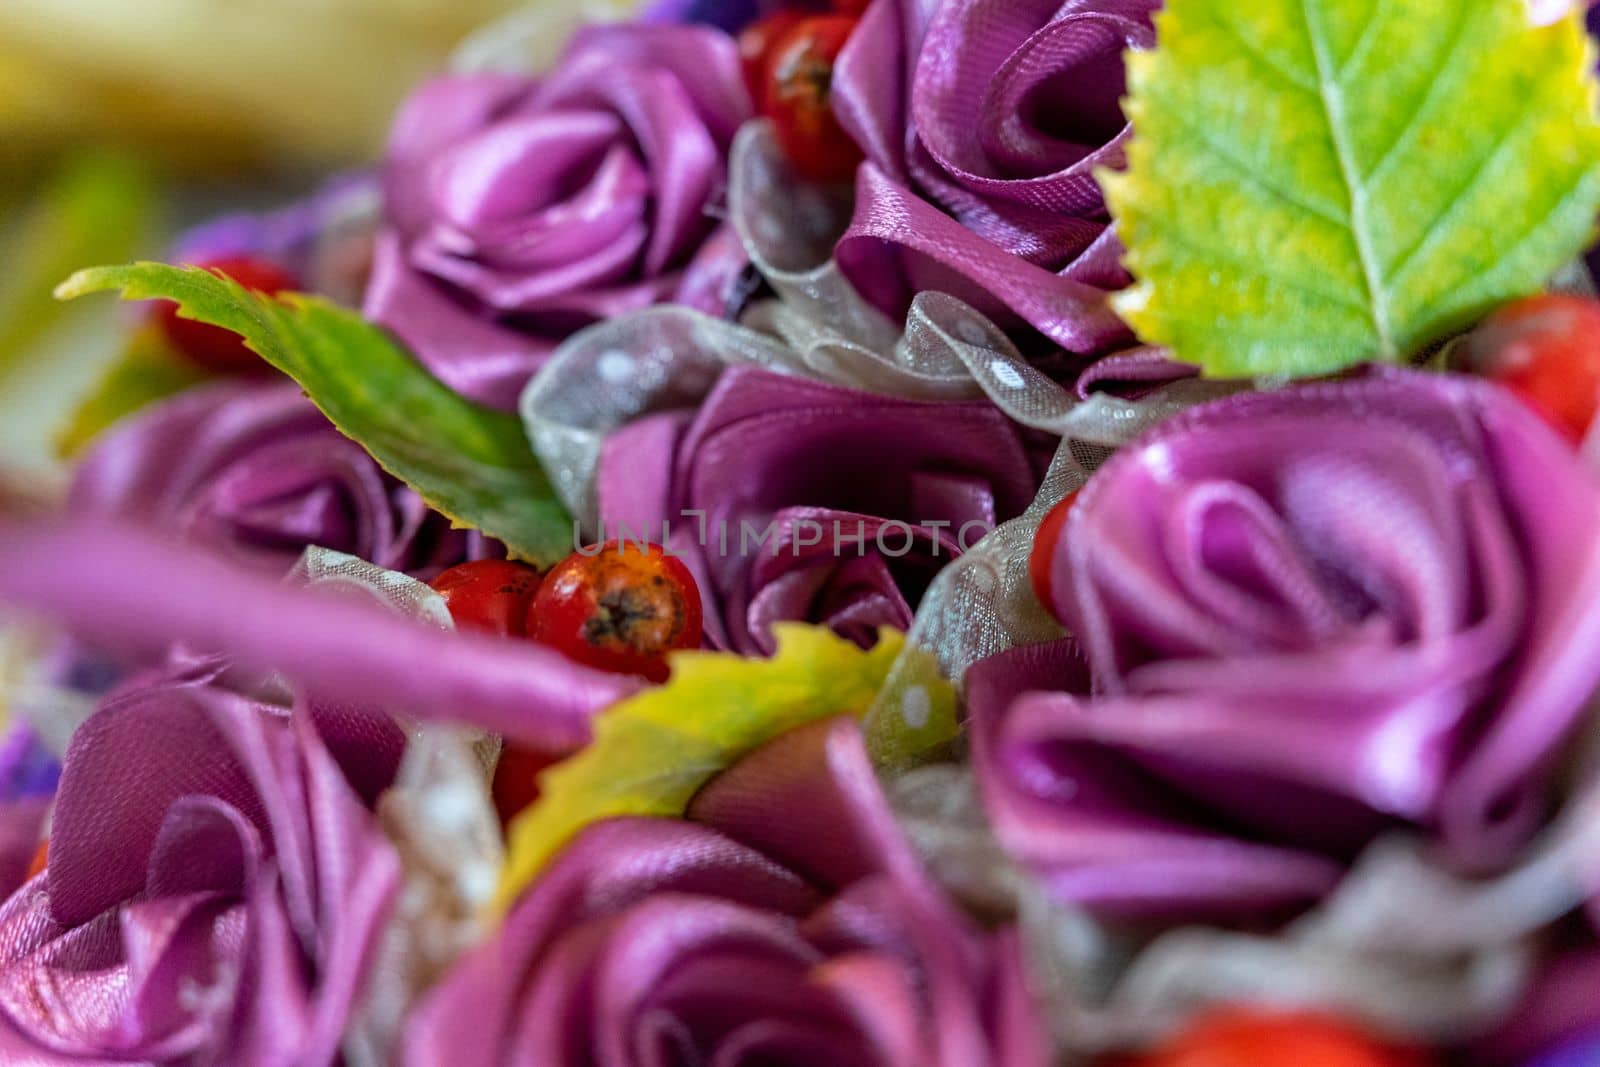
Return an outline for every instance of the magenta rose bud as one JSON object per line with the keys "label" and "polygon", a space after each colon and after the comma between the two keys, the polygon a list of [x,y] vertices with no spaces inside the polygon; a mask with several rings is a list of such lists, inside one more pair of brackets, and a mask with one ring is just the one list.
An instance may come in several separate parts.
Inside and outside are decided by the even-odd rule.
{"label": "magenta rose bud", "polygon": [[[49,868],[13,894],[0,911],[0,1062],[29,1064],[156,1063],[207,1065],[332,1064],[362,992],[368,963],[399,880],[399,860],[342,772],[307,715],[264,706],[193,681],[161,681],[122,691],[79,728],[68,750],[50,836]],[[374,783],[393,777],[399,738],[381,742],[370,723],[333,717],[325,722],[352,758],[360,776]]]}
{"label": "magenta rose bud", "polygon": [[853,719],[835,719],[799,729],[755,752],[702,790],[685,820],[624,817],[594,825],[573,841],[523,897],[493,938],[466,956],[416,1011],[407,1041],[407,1067],[475,1067],[511,1063],[637,1067],[662,1063],[837,1065],[872,1067],[1041,1067],[1048,1062],[1040,1018],[1024,983],[1013,932],[983,933],[941,897],[895,824]]}
{"label": "magenta rose bud", "polygon": [[1128,283],[1093,170],[1120,164],[1128,127],[1121,110],[1124,50],[1153,45],[1155,0],[958,0],[936,5],[904,0],[877,0],[868,9],[836,67],[832,98],[841,123],[868,155],[858,175],[855,218],[837,250],[838,263],[862,294],[891,314],[902,312],[916,291],[934,289],[953,293],[1007,327],[1036,331],[1071,352],[1096,353],[1129,337],[1105,305],[1105,293]]}
{"label": "magenta rose bud", "polygon": [[717,645],[745,653],[772,652],[772,623],[797,620],[824,625],[867,646],[883,626],[908,629],[919,594],[938,571],[1000,523],[1025,511],[1038,486],[1034,460],[1017,426],[987,403],[917,401],[888,397],[749,368],[727,370],[695,413],[648,416],[613,432],[604,443],[597,480],[600,516],[608,536],[640,535],[669,545],[694,573],[706,604],[706,632]]}
{"label": "magenta rose bud", "polygon": [[427,84],[411,99],[396,122],[386,167],[384,220],[366,302],[367,315],[394,331],[443,382],[474,400],[510,410],[524,384],[561,340],[583,326],[664,301],[696,300],[708,313],[721,314],[719,278],[730,283],[743,264],[733,242],[714,240],[732,136],[752,111],[731,37],[707,26],[611,25],[580,30],[553,71],[537,79],[497,74],[447,76]]}
{"label": "magenta rose bud", "polygon": [[1049,572],[1053,598],[1085,659],[1035,650],[979,670],[974,709],[985,798],[1002,839],[1062,897],[1139,910],[1254,912],[1305,905],[1325,892],[1373,836],[1398,826],[1436,838],[1442,860],[1469,874],[1504,868],[1527,844],[1550,810],[1556,768],[1600,679],[1600,487],[1566,445],[1506,391],[1469,379],[1386,369],[1358,379],[1239,396],[1178,416],[1107,462],[1077,498]]}
{"label": "magenta rose bud", "polygon": [[190,390],[152,406],[121,423],[100,438],[76,470],[68,505],[75,515],[135,519],[220,548],[272,571],[285,572],[309,544],[352,554],[380,566],[425,578],[481,552],[481,537],[452,529],[448,520],[429,509],[413,491],[386,475],[360,446],[337,431],[292,382],[213,385]]}

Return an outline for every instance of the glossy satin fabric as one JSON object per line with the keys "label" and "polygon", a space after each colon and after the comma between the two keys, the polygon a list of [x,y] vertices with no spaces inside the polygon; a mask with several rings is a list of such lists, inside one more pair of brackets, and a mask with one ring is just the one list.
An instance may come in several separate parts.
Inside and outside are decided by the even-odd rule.
{"label": "glossy satin fabric", "polygon": [[1061,896],[1139,911],[1253,913],[1309,902],[1330,886],[1350,857],[1383,828],[1408,824],[1439,839],[1442,859],[1466,871],[1495,870],[1513,859],[1547,815],[1552,772],[1600,678],[1600,486],[1563,443],[1508,393],[1469,379],[1387,369],[1359,379],[1240,396],[1180,415],[1108,461],[1077,499],[1049,574],[1054,602],[1084,649],[1022,650],[968,679],[986,801],[999,836]]}
{"label": "glossy satin fabric", "polygon": [[665,25],[593,26],[577,33],[558,65],[540,80],[497,74],[459,75],[435,79],[411,98],[396,123],[386,166],[384,220],[365,306],[368,316],[393,330],[442,381],[472,399],[510,410],[521,388],[558,342],[584,325],[664,301],[695,302],[716,315],[726,310],[725,287],[744,264],[736,244],[714,238],[732,136],[751,111],[732,39],[710,27]]}
{"label": "glossy satin fabric", "polygon": [[228,654],[243,670],[280,672],[293,686],[327,700],[382,707],[397,715],[470,724],[538,751],[565,755],[589,741],[592,716],[640,688],[638,679],[588,669],[545,647],[466,632],[453,632],[401,616],[370,596],[295,587],[190,546],[125,525],[0,523],[0,602],[55,622],[99,646],[150,656],[164,655],[175,642],[197,651]]}
{"label": "glossy satin fabric", "polygon": [[[348,1017],[359,996],[373,944],[398,882],[399,860],[344,775],[378,788],[392,778],[403,740],[389,720],[352,713],[305,714],[259,704],[208,685],[208,673],[144,682],[115,694],[76,734],[67,755],[52,828],[49,867],[0,907],[0,1058],[9,1063],[153,1062],[258,1067],[332,1064]],[[330,749],[351,763],[343,771]]]}
{"label": "glossy satin fabric", "polygon": [[1103,298],[1129,281],[1092,170],[1119,164],[1128,130],[1118,102],[1124,88],[1122,51],[1153,44],[1152,0],[875,0],[840,57],[833,83],[833,99],[842,124],[868,155],[857,179],[855,216],[835,253],[841,268],[861,292],[890,314],[902,313],[916,291],[931,289],[955,294],[1005,326],[1030,328],[1072,352],[1099,353],[1129,338]]}
{"label": "glossy satin fabric", "polygon": [[728,1067],[756,1062],[784,1067],[1044,1067],[1041,1019],[1026,991],[1013,932],[983,933],[942,898],[899,831],[877,783],[855,720],[835,718],[792,732],[753,753],[702,790],[685,820],[622,818],[593,825],[565,848],[489,941],[465,956],[415,1013],[404,1058],[409,1067],[521,1064],[655,1067],[686,1062]]}
{"label": "glossy satin fabric", "polygon": [[[968,548],[995,524],[1022,513],[1039,482],[1019,431],[998,410],[984,403],[915,401],[881,396],[752,368],[732,368],[724,374],[696,412],[647,416],[611,433],[604,442],[597,479],[600,518],[614,537],[621,526],[660,541],[663,521],[671,532],[668,542],[694,572],[708,606],[706,632],[715,644],[748,654],[772,651],[771,623],[791,620],[822,624],[867,645],[882,625],[906,630],[921,590],[939,569],[961,554],[960,531],[966,523]],[[772,536],[763,546],[755,542],[770,525]]]}
{"label": "glossy satin fabric", "polygon": [[383,472],[360,446],[336,430],[291,381],[217,384],[186,391],[149,407],[107,431],[76,467],[68,509],[77,516],[136,519],[224,550],[269,572],[285,573],[309,544],[357,555],[383,567],[425,578],[479,553],[482,537],[452,528],[448,520],[427,508],[417,494]]}

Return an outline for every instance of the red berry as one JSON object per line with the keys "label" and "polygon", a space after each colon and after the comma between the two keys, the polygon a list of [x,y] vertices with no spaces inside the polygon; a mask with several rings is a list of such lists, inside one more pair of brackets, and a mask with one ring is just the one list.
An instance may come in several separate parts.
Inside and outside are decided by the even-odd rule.
{"label": "red berry", "polygon": [[817,181],[840,182],[851,179],[864,154],[840,126],[832,108],[831,89],[834,63],[859,21],[849,15],[822,15],[799,20],[772,45],[767,67],[766,88],[759,102],[759,111],[774,122],[780,144],[797,171]]}
{"label": "red berry", "polygon": [[1469,338],[1466,348],[1468,364],[1473,371],[1508,388],[1575,445],[1583,442],[1600,406],[1600,302],[1575,296],[1551,294],[1522,299],[1498,310]]}
{"label": "red berry", "polygon": [[776,12],[751,24],[739,34],[737,41],[746,85],[758,108],[762,106],[770,76],[770,63],[774,46],[793,28],[807,17],[803,12],[790,9]]}
{"label": "red berry", "polygon": [[539,798],[540,792],[536,776],[557,760],[545,753],[523,748],[507,742],[503,747],[495,771],[492,787],[493,800],[502,826],[509,824],[513,818]]}
{"label": "red berry", "polygon": [[1133,1061],[1136,1067],[1341,1067],[1427,1067],[1433,1059],[1421,1051],[1386,1045],[1351,1024],[1331,1017],[1310,1013],[1285,1013],[1232,1009],[1204,1018],[1159,1049]]}
{"label": "red berry", "polygon": [[500,560],[482,560],[458,565],[439,574],[430,584],[443,597],[454,621],[459,628],[486,631],[502,636],[525,637],[528,608],[542,581],[538,571],[526,565]]}
{"label": "red berry", "polygon": [[1040,603],[1053,615],[1059,617],[1059,613],[1054,603],[1051,579],[1052,562],[1057,553],[1066,521],[1079,493],[1074,490],[1052,507],[1040,524],[1029,558],[1029,574],[1033,590]]}
{"label": "red berry", "polygon": [[[170,301],[157,301],[151,316],[174,347],[191,361],[205,368],[224,374],[255,374],[269,370],[268,365],[246,346],[238,335],[224,328],[179,317],[177,303]],[[300,284],[293,275],[265,260],[243,257],[229,257],[196,264],[214,273],[231,278],[250,291],[272,295],[297,288]]]}
{"label": "red berry", "polygon": [[578,662],[609,672],[641,675],[654,682],[664,681],[670,672],[665,657],[669,651],[699,647],[703,612],[699,592],[691,574],[679,559],[666,555],[661,546],[612,541],[570,556],[550,571],[535,597],[527,624],[530,635]]}

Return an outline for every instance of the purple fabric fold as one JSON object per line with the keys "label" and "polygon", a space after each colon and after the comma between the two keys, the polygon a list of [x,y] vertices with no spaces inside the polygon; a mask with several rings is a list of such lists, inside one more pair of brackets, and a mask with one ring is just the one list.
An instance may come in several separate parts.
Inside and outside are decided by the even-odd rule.
{"label": "purple fabric fold", "polygon": [[1032,685],[1002,661],[988,667],[1007,683],[979,689],[972,708],[985,799],[1002,840],[1064,897],[1132,910],[1260,915],[1316,900],[1359,849],[1385,828],[1408,825],[1439,839],[1442,856],[1466,872],[1495,871],[1515,858],[1548,813],[1552,773],[1600,681],[1600,488],[1571,451],[1506,391],[1468,379],[1381,369],[1363,378],[1240,396],[1176,417],[1105,464],[1078,497],[1050,572],[1054,600],[1084,651],[1080,664],[1059,651],[1054,684]]}
{"label": "purple fabric fold", "polygon": [[1099,354],[1131,336],[1106,305],[1106,295],[1129,281],[1093,172],[1098,166],[1119,166],[1129,129],[1120,109],[1124,49],[1150,47],[1157,0],[1047,0],[875,0],[841,55],[832,85],[841,123],[868,156],[858,178],[856,215],[836,251],[839,265],[862,293],[890,314],[903,313],[914,292],[931,289],[951,292],[1010,329],[1033,330],[1074,353]]}
{"label": "purple fabric fold", "polygon": [[[8,1063],[157,1062],[246,1067],[333,1064],[399,881],[399,860],[306,716],[210,687],[203,675],[143,682],[112,696],[76,734],[69,748],[52,828],[49,867],[0,907],[0,1056]],[[375,772],[392,777],[397,749],[364,751]]]}
{"label": "purple fabric fold", "polygon": [[619,818],[591,826],[560,854],[491,938],[461,960],[414,1014],[404,1060],[411,1067],[529,1063],[639,1067],[667,1063],[814,1065],[856,1067],[1028,1067],[1048,1063],[1040,1017],[1026,986],[1014,932],[982,933],[940,895],[896,826],[853,720],[835,718],[793,732],[757,751],[705,787],[685,819]]}
{"label": "purple fabric fold", "polygon": [[591,716],[639,688],[636,680],[587,669],[542,646],[435,628],[397,615],[372,599],[291,586],[192,547],[129,527],[79,522],[66,525],[0,523],[0,603],[46,616],[100,647],[159,655],[177,641],[203,653],[225,653],[246,670],[277,671],[321,700],[381,708],[426,719],[468,723],[543,753],[565,754],[588,742]]}
{"label": "purple fabric fold", "polygon": [[360,446],[336,430],[292,382],[216,384],[187,391],[145,409],[104,434],[75,470],[68,510],[76,516],[138,520],[226,551],[269,572],[285,573],[308,545],[319,545],[427,580],[443,569],[483,553],[483,538],[454,528],[411,490],[383,472]]}
{"label": "purple fabric fold", "polygon": [[1017,427],[988,403],[914,401],[876,395],[748,368],[728,369],[697,412],[648,416],[611,434],[604,445],[597,481],[601,519],[609,536],[640,534],[666,542],[691,568],[706,602],[706,633],[715,645],[746,653],[771,652],[773,622],[801,621],[825,625],[867,646],[882,626],[907,629],[921,592],[936,573],[1000,522],[1020,514],[1032,499],[1039,480],[1033,456]]}
{"label": "purple fabric fold", "polygon": [[442,381],[476,401],[511,409],[523,385],[559,342],[582,326],[671,299],[720,315],[744,262],[735,242],[719,240],[715,209],[725,190],[728,151],[734,132],[751,111],[734,44],[726,34],[706,26],[627,24],[580,30],[554,69],[538,80],[503,74],[451,75],[433,81],[414,94],[395,124],[385,171],[385,213],[365,312],[395,332]]}

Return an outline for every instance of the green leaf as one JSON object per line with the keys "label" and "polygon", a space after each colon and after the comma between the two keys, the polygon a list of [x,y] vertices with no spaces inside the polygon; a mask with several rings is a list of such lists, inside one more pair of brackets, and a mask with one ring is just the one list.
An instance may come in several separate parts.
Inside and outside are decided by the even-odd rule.
{"label": "green leaf", "polygon": [[63,458],[72,458],[88,446],[98,435],[120,419],[160,400],[207,380],[207,373],[172,350],[156,330],[146,328],[135,332],[123,353],[108,369],[56,436],[56,449]]}
{"label": "green leaf", "polygon": [[99,291],[120,290],[125,300],[167,298],[180,304],[182,315],[238,332],[252,350],[297,381],[337,428],[360,443],[384,468],[416,490],[429,504],[457,522],[503,540],[515,555],[544,565],[560,559],[571,550],[571,525],[526,439],[518,418],[473,404],[441,384],[381,330],[353,313],[318,298],[293,293],[275,297],[249,292],[231,280],[200,269],[141,263],[81,271],[59,287],[56,294],[64,300]]}
{"label": "green leaf", "polygon": [[56,281],[83,263],[126,258],[134,254],[150,227],[155,198],[148,176],[137,165],[118,155],[89,154],[69,162],[46,186],[36,199],[21,210],[0,244],[0,364],[1,369],[26,359],[34,342],[67,311],[51,297]]}
{"label": "green leaf", "polygon": [[[903,633],[886,629],[869,652],[821,627],[782,623],[773,629],[779,648],[771,659],[747,658],[727,653],[687,652],[672,656],[672,680],[612,707],[596,720],[594,741],[584,750],[540,775],[540,799],[513,821],[498,903],[508,905],[539,873],[558,850],[583,828],[601,819],[627,815],[680,816],[702,785],[750,751],[792,729],[816,720],[847,713],[863,716],[871,706],[905,644]],[[929,695],[936,738],[924,742],[946,742],[956,733],[954,691],[937,678]],[[884,750],[869,722],[866,734],[876,763],[902,765],[908,761],[904,752]]]}
{"label": "green leaf", "polygon": [[1138,285],[1117,297],[1117,309],[1143,337],[1218,376],[1325,373],[1372,358],[1399,361],[1471,323],[1499,303],[1534,291],[1588,243],[1600,205],[1600,125],[1595,121],[1591,55],[1577,14],[1542,29],[1531,24],[1522,0],[1170,0],[1157,20],[1158,49],[1130,56],[1128,114],[1135,130],[1125,175],[1100,175]]}

